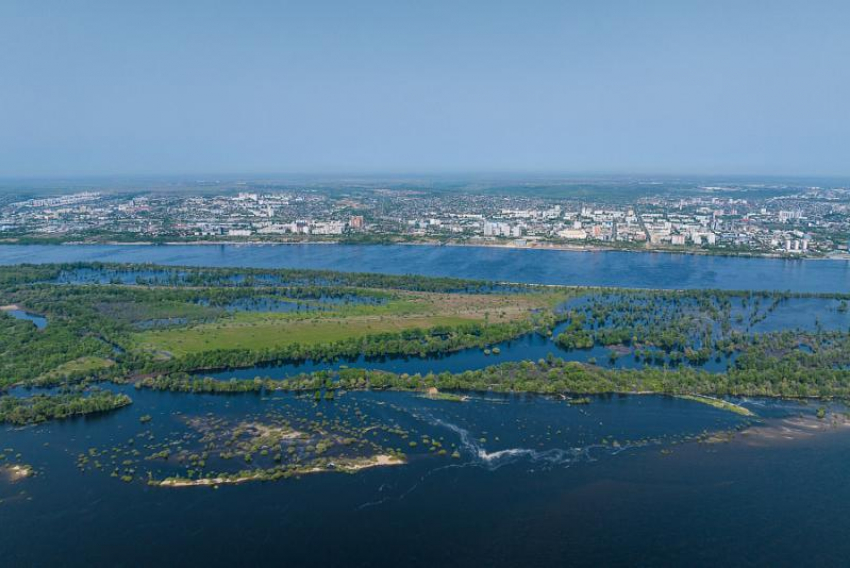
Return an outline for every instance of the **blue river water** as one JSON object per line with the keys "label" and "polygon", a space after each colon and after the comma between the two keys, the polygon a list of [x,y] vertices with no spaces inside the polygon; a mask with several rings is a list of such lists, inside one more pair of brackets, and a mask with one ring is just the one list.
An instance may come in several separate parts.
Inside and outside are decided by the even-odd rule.
{"label": "blue river water", "polygon": [[[757,399],[736,401],[758,414],[753,420],[696,402],[661,396],[592,397],[588,405],[571,405],[557,397],[472,395],[467,402],[428,400],[411,393],[352,392],[318,404],[288,395],[194,395],[154,392],[122,387],[133,399],[133,405],[108,414],[20,428],[0,425],[0,551],[7,566],[601,566],[844,566],[850,556],[847,467],[850,462],[850,429],[815,419],[817,405]],[[296,267],[456,276],[544,283],[679,288],[772,289],[817,292],[847,292],[850,279],[848,264],[837,261],[792,261],[625,253],[585,253],[449,247],[356,247],[315,245],[243,247],[181,246],[0,246],[0,263],[90,260],[219,266]],[[174,460],[161,465],[116,447],[152,439],[186,445],[193,421],[212,418],[263,421],[265,416],[306,417],[329,425],[361,414],[443,442],[459,457],[441,456],[420,447],[407,449],[407,465],[368,469],[355,474],[323,473],[276,481],[205,487],[166,488],[147,485],[142,471],[181,467]],[[818,305],[805,300],[781,309],[761,327],[813,326],[815,321],[844,328],[846,317],[829,310],[816,320]],[[138,472],[128,483],[94,467],[79,468],[80,454],[127,459]],[[478,368],[500,359],[474,350],[428,362],[428,369]],[[551,340],[530,335],[502,354],[503,358],[538,357],[552,351]],[[3,467],[10,463],[29,463],[36,475],[15,481]],[[380,364],[393,369],[420,363],[390,360]],[[288,368],[268,369],[269,374],[287,375]],[[835,402],[829,410],[844,413],[845,406]]]}
{"label": "blue river water", "polygon": [[47,325],[47,318],[21,310],[14,309],[5,311],[6,314],[16,319],[30,321],[39,329],[44,329]]}
{"label": "blue river water", "polygon": [[446,276],[528,283],[656,288],[702,288],[756,290],[789,290],[797,292],[850,292],[850,262],[841,260],[794,260],[625,252],[583,252],[548,250],[527,250],[485,247],[421,246],[369,246],[309,244],[305,245],[202,245],[125,246],[99,245],[0,245],[0,264],[73,262],[77,261],[146,262],[170,265],[276,268],[305,268],[349,271]]}
{"label": "blue river water", "polygon": [[[846,506],[850,493],[845,474],[850,447],[847,434],[839,431],[812,435],[804,428],[797,439],[785,420],[815,410],[796,404],[754,400],[743,403],[760,414],[764,424],[746,429],[731,441],[715,444],[694,442],[693,436],[744,427],[744,418],[703,404],[660,396],[594,397],[589,405],[573,406],[549,397],[474,397],[467,403],[431,401],[406,393],[348,393],[332,403],[312,405],[283,394],[271,397],[186,395],[131,390],[135,403],[124,410],[96,417],[0,431],[0,449],[19,453],[38,473],[24,480],[0,483],[0,546],[7,566],[266,566],[424,566],[669,565],[692,566],[743,565],[840,565],[848,555]],[[266,412],[309,413],[331,421],[355,407],[459,449],[459,459],[418,450],[409,452],[408,465],[370,469],[355,474],[325,473],[274,482],[212,487],[166,488],[149,486],[140,478],[126,484],[97,469],[78,470],[75,456],[116,447],[128,439],[173,438],[185,443],[183,423],[193,418],[237,419]]]}

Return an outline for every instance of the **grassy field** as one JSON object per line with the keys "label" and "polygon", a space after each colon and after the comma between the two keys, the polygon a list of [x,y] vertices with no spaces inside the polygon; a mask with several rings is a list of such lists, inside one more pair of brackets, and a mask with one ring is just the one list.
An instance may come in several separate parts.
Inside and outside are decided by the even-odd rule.
{"label": "grassy field", "polygon": [[295,313],[272,313],[240,312],[214,322],[186,327],[141,332],[133,335],[134,349],[168,354],[178,357],[188,354],[218,349],[261,349],[281,347],[297,342],[304,345],[325,343],[387,332],[395,332],[417,328],[425,329],[479,322],[498,323],[528,317],[532,310],[549,307],[561,299],[562,295],[546,294],[516,295],[486,295],[409,293],[384,305],[376,306],[355,305],[342,307],[331,312]]}
{"label": "grassy field", "polygon": [[86,356],[69,361],[50,371],[40,376],[39,380],[45,380],[60,379],[72,375],[97,371],[106,368],[110,367],[115,363],[111,360],[92,356]]}
{"label": "grassy field", "polygon": [[165,352],[176,356],[218,349],[261,349],[279,347],[298,342],[303,345],[329,343],[339,340],[365,336],[385,332],[394,332],[415,328],[430,328],[444,325],[448,326],[469,323],[469,319],[447,316],[412,316],[388,318],[366,317],[361,316],[341,319],[298,320],[279,318],[256,322],[248,325],[242,324],[205,325],[186,330],[179,329],[151,332],[136,335],[137,347],[146,350]]}
{"label": "grassy field", "polygon": [[138,303],[134,302],[111,302],[98,305],[98,311],[107,317],[120,321],[127,322],[173,318],[197,319],[214,317],[220,314],[221,310],[187,302],[167,301]]}

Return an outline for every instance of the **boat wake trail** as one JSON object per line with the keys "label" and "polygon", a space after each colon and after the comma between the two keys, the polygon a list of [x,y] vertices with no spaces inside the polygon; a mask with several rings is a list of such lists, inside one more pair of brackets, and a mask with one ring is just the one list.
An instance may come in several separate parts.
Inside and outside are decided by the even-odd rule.
{"label": "boat wake trail", "polygon": [[512,448],[489,452],[473,438],[469,431],[456,425],[437,418],[430,418],[433,424],[450,430],[456,433],[460,440],[462,448],[473,457],[474,463],[490,470],[495,470],[505,465],[522,460],[550,466],[561,465],[568,465],[581,461],[594,461],[593,451],[604,451],[609,454],[615,454],[630,448],[626,445],[615,448],[598,444],[573,448],[554,448],[546,450],[538,450],[527,448]]}
{"label": "boat wake trail", "polygon": [[614,455],[631,448],[661,442],[655,441],[617,446],[597,444],[573,448],[555,448],[544,450],[537,450],[529,448],[511,448],[493,451],[489,451],[475,439],[469,431],[457,425],[435,417],[433,415],[410,412],[410,415],[416,419],[438,427],[448,429],[458,436],[460,443],[459,450],[472,459],[434,468],[427,471],[409,488],[394,496],[387,493],[388,486],[383,485],[378,489],[379,499],[361,504],[355,510],[363,510],[383,505],[389,502],[403,501],[436,474],[451,471],[459,472],[467,468],[483,468],[489,471],[493,471],[510,464],[522,462],[534,464],[536,469],[545,469],[558,466],[566,467],[579,462],[592,462],[602,455]]}

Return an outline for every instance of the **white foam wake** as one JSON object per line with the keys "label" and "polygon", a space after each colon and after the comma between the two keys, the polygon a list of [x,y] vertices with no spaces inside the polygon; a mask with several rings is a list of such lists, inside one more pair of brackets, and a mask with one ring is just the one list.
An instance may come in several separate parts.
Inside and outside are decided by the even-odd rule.
{"label": "white foam wake", "polygon": [[454,424],[438,419],[431,419],[434,424],[448,429],[454,432],[459,436],[462,448],[476,459],[479,464],[492,470],[522,459],[535,463],[544,463],[548,465],[568,465],[577,461],[592,461],[591,451],[595,449],[605,449],[612,453],[617,453],[628,448],[624,446],[616,448],[600,445],[572,448],[554,448],[546,450],[537,450],[529,448],[512,448],[489,452],[473,438],[469,431]]}

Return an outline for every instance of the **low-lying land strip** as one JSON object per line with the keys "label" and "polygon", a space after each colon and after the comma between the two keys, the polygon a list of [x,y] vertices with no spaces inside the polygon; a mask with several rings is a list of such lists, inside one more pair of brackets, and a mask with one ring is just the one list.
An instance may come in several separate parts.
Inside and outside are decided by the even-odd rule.
{"label": "low-lying land strip", "polygon": [[[255,392],[263,390],[315,391],[316,396],[332,398],[339,389],[386,389],[555,393],[661,393],[696,397],[696,401],[735,411],[740,407],[708,396],[850,397],[850,295],[701,290],[673,291],[523,285],[458,279],[319,271],[178,267],[118,264],[77,264],[0,267],[0,306],[22,306],[49,319],[50,325],[38,330],[33,322],[0,312],[0,392],[16,385],[75,388],[40,398],[1,396],[8,422],[23,423],[118,408],[128,402],[90,390],[95,383],[135,381],[141,387],[188,392]],[[483,369],[462,368],[439,374],[390,373],[357,369],[318,372],[276,381],[261,375],[254,381],[219,381],[201,378],[205,371],[277,363],[349,359],[379,357],[437,357],[476,347],[498,359],[506,342],[532,332],[552,339],[546,359],[490,365]]]}

